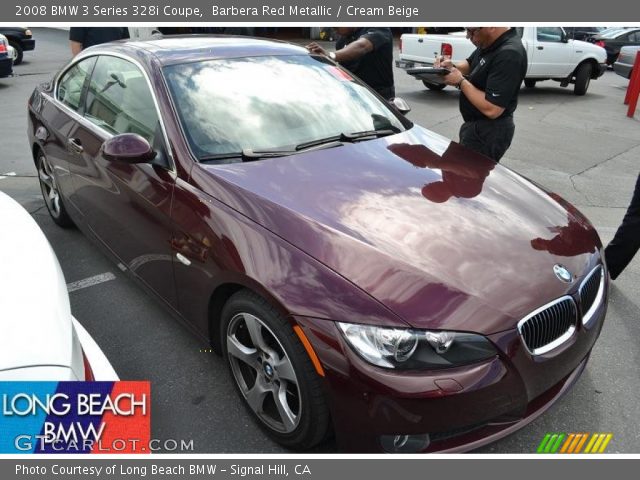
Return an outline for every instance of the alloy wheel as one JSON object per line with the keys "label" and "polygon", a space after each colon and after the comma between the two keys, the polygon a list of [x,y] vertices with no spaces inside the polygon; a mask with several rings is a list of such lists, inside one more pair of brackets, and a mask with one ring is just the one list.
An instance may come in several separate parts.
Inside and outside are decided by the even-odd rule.
{"label": "alloy wheel", "polygon": [[61,214],[60,196],[52,167],[46,157],[43,154],[40,158],[38,171],[39,179],[42,192],[45,202],[49,211],[54,218],[59,218]]}
{"label": "alloy wheel", "polygon": [[287,434],[293,432],[299,424],[301,416],[301,397],[298,379],[293,365],[277,336],[265,323],[255,316],[247,313],[238,313],[230,320],[227,332],[227,356],[233,374],[242,394],[250,407],[260,420],[277,432]]}

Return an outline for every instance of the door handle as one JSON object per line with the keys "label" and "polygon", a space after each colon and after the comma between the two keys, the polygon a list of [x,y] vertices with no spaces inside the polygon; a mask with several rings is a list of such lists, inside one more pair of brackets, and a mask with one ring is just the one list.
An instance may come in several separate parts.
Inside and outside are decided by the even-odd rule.
{"label": "door handle", "polygon": [[423,43],[424,39],[423,41],[423,38],[419,38],[418,41],[419,43]]}
{"label": "door handle", "polygon": [[76,153],[81,153],[83,152],[83,148],[79,140],[74,138],[72,138],[68,140],[67,145],[69,150]]}
{"label": "door handle", "polygon": [[539,50],[543,50],[544,48],[544,46],[537,46],[538,51]]}

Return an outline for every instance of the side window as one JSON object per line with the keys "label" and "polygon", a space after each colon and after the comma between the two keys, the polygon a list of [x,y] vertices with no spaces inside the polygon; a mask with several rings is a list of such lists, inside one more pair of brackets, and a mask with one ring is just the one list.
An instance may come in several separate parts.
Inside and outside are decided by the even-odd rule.
{"label": "side window", "polygon": [[65,72],[58,83],[56,98],[65,105],[75,111],[79,111],[82,93],[85,82],[90,73],[97,58],[91,57],[81,61]]}
{"label": "side window", "polygon": [[120,58],[105,55],[99,57],[91,79],[86,102],[85,116],[89,121],[114,134],[127,133],[135,133],[144,137],[152,144],[158,124],[158,117],[152,95],[145,77],[138,67],[130,62]]}
{"label": "side window", "polygon": [[629,37],[629,41],[634,42],[640,42],[640,31],[635,31],[637,32],[632,32]]}
{"label": "side window", "polygon": [[562,29],[559,27],[537,27],[537,40],[544,42],[556,42],[558,43],[562,41]]}

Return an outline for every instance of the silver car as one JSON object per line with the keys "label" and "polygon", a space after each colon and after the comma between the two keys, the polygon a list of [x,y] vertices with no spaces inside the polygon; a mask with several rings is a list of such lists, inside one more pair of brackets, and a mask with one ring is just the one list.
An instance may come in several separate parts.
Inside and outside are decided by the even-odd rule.
{"label": "silver car", "polygon": [[621,48],[620,53],[614,65],[614,70],[617,74],[629,79],[631,78],[632,70],[635,60],[638,51],[640,51],[640,44],[635,46],[626,46]]}

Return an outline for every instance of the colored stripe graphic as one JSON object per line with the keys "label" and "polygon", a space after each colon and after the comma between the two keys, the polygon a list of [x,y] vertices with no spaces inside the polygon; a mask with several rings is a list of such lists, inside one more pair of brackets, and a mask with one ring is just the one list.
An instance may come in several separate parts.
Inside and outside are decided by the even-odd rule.
{"label": "colored stripe graphic", "polygon": [[551,449],[550,453],[556,453],[560,447],[560,446],[562,443],[562,442],[566,436],[563,432],[562,434],[559,434],[557,440]]}
{"label": "colored stripe graphic", "polygon": [[611,440],[613,436],[611,433],[607,433],[605,439],[603,442],[598,453],[604,453],[605,450]]}
{"label": "colored stripe graphic", "polygon": [[560,452],[561,453],[567,453],[567,451],[572,442],[573,442],[576,435],[574,433],[570,433],[572,434],[569,434]]}
{"label": "colored stripe graphic", "polygon": [[567,434],[563,433],[546,433],[537,449],[537,453],[550,454],[558,453],[565,454],[578,454],[582,452],[585,445],[584,453],[604,453],[606,449],[613,437],[613,433],[571,433]]}
{"label": "colored stripe graphic", "polygon": [[551,434],[547,433],[540,444],[537,450],[537,453],[544,453],[545,448],[551,437]]}
{"label": "colored stripe graphic", "polygon": [[589,436],[589,434],[587,433],[583,433],[581,437],[581,439],[576,448],[576,451],[573,453],[580,453],[582,449],[583,446],[587,440]]}

